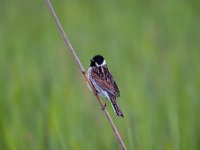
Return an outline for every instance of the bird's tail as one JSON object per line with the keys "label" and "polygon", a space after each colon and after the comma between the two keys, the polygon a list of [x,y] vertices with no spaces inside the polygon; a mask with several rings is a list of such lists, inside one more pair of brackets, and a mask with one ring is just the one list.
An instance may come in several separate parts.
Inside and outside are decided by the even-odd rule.
{"label": "bird's tail", "polygon": [[112,95],[111,97],[110,95],[110,101],[114,110],[116,114],[116,116],[121,117],[119,116],[123,117],[124,117],[124,116],[118,105],[117,100],[116,102],[116,97]]}

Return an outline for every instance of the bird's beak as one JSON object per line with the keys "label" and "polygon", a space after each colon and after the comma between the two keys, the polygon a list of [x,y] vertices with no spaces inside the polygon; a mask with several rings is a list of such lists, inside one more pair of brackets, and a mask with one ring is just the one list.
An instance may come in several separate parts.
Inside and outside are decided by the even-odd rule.
{"label": "bird's beak", "polygon": [[94,62],[94,60],[92,59],[90,59],[90,62]]}

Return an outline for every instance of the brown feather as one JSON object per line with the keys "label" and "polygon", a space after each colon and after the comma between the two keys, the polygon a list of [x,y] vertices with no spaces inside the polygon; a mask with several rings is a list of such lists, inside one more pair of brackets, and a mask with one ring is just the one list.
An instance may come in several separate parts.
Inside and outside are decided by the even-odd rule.
{"label": "brown feather", "polygon": [[109,99],[117,116],[125,117],[123,115],[123,114],[120,109],[118,105],[117,100],[116,98],[120,96],[119,88],[118,87],[111,74],[106,65],[102,66],[94,67],[93,66],[89,74],[91,76],[93,84],[94,82],[97,88],[96,90],[101,94],[102,90],[107,92],[107,94],[106,98]]}
{"label": "brown feather", "polygon": [[94,80],[95,80],[96,84],[97,84],[104,90],[116,97],[119,97],[120,95],[119,89],[111,74],[106,65],[105,66],[97,67],[93,67],[92,72],[91,70],[91,75]]}

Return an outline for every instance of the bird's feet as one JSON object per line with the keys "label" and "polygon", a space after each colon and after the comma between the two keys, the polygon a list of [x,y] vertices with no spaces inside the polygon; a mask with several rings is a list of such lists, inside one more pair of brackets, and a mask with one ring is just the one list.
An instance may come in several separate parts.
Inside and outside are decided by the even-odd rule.
{"label": "bird's feet", "polygon": [[102,107],[102,110],[105,110],[106,106],[106,102]]}

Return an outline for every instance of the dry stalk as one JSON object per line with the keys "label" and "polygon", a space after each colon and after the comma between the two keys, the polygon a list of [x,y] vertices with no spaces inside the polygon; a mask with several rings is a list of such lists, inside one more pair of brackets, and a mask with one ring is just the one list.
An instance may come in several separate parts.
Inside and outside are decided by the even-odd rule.
{"label": "dry stalk", "polygon": [[46,2],[51,13],[62,36],[64,40],[67,47],[71,53],[74,59],[83,75],[87,83],[88,83],[92,90],[102,109],[103,110],[106,117],[115,134],[118,141],[121,146],[121,148],[122,150],[126,150],[126,147],[116,127],[103,103],[99,96],[97,95],[96,91],[88,78],[87,74],[86,74],[84,69],[82,65],[73,48],[70,42],[65,33],[63,28],[60,23],[59,19],[58,19],[56,14],[51,4],[50,0],[46,0]]}

